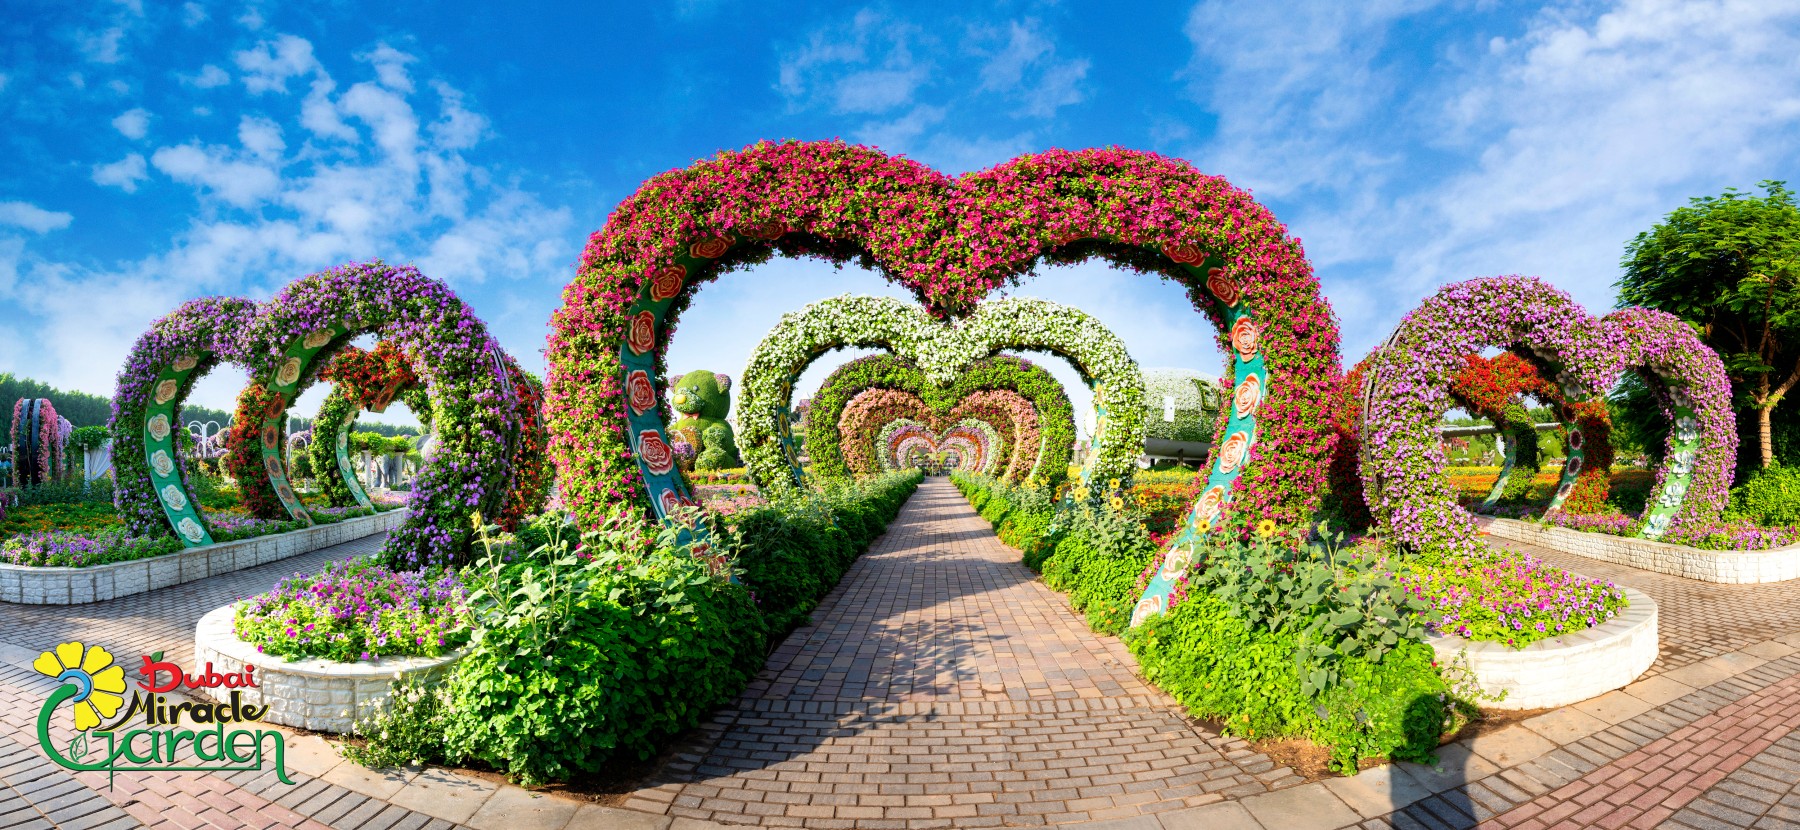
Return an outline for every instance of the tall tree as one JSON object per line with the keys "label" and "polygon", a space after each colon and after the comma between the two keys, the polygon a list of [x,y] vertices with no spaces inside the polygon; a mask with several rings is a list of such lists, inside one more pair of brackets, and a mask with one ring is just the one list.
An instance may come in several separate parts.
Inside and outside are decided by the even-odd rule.
{"label": "tall tree", "polygon": [[1800,380],[1800,209],[1783,181],[1764,181],[1762,198],[1728,189],[1719,197],[1697,197],[1628,244],[1622,264],[1625,272],[1617,283],[1620,304],[1644,306],[1670,312],[1694,324],[1705,341],[1722,356],[1739,406],[1751,416],[1753,429],[1740,428],[1761,468],[1775,464],[1774,411]]}

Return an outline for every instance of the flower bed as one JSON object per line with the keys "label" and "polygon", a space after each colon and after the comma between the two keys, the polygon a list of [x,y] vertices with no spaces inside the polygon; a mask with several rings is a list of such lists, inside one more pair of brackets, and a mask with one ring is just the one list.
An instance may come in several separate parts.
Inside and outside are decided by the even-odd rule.
{"label": "flower bed", "polygon": [[1438,562],[1403,562],[1398,581],[1439,615],[1430,625],[1435,632],[1478,641],[1491,641],[1518,649],[1537,641],[1602,625],[1616,616],[1626,607],[1626,592],[1612,583],[1579,576],[1526,554],[1491,549],[1489,554],[1477,557],[1454,557]]}
{"label": "flower bed", "polygon": [[272,662],[255,646],[240,639],[232,632],[236,605],[215,609],[202,617],[195,628],[195,662],[210,665],[219,673],[241,672],[247,664],[256,666],[257,687],[244,689],[204,688],[198,691],[220,702],[229,701],[236,692],[244,704],[268,706],[264,721],[329,733],[349,733],[357,721],[372,718],[387,710],[395,683],[439,682],[463,656],[461,652],[450,652],[434,657],[402,657],[348,664],[319,658]]}
{"label": "flower bed", "polygon": [[1611,619],[1589,629],[1540,639],[1520,649],[1492,641],[1473,641],[1457,636],[1437,636],[1426,640],[1436,652],[1438,662],[1467,672],[1488,699],[1483,705],[1498,709],[1518,710],[1560,707],[1590,699],[1632,683],[1654,663],[1659,653],[1659,608],[1651,598],[1631,588],[1621,588],[1628,605]]}
{"label": "flower bed", "polygon": [[695,488],[696,497],[704,507],[723,515],[730,515],[752,508],[764,506],[768,503],[754,486],[743,484],[723,484],[719,485],[700,485]]}
{"label": "flower bed", "polygon": [[81,567],[48,565],[28,566],[0,563],[0,601],[34,604],[80,604],[117,598],[242,570],[393,529],[407,517],[403,510],[391,510],[381,513],[279,533],[185,549],[168,537],[125,537],[131,539],[162,539],[150,555],[140,558],[96,564],[89,560]]}
{"label": "flower bed", "polygon": [[468,641],[472,617],[467,605],[467,593],[453,575],[424,572],[396,572],[366,559],[330,563],[319,573],[295,575],[284,580],[272,590],[238,606],[232,632],[264,654],[294,658],[317,657],[341,662],[378,660],[396,656],[438,657]]}

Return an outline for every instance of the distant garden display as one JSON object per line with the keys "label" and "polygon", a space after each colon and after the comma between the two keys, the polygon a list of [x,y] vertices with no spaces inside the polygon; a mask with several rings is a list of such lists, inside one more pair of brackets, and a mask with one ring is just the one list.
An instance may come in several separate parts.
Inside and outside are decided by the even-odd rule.
{"label": "distant garden display", "polygon": [[933,381],[913,363],[891,354],[877,354],[843,364],[825,380],[812,400],[805,436],[811,475],[828,479],[875,474],[881,467],[877,433],[898,417],[916,418],[940,431],[959,418],[976,417],[993,427],[1005,441],[1004,463],[997,474],[1009,482],[1033,481],[1040,486],[1055,487],[1064,480],[1076,437],[1073,410],[1059,382],[1047,371],[1025,359],[1004,356],[982,359],[964,369],[948,387]]}
{"label": "distant garden display", "polygon": [[[1100,425],[1094,438],[1097,449],[1083,473],[1084,477],[1129,478],[1141,449],[1141,376],[1121,341],[1096,320],[1072,308],[1030,298],[1012,298],[984,304],[953,327],[934,320],[922,307],[882,297],[840,297],[815,303],[784,317],[755,348],[745,370],[745,393],[740,410],[748,472],[759,485],[778,490],[802,485],[803,478],[788,426],[794,384],[815,359],[829,350],[849,346],[886,348],[915,367],[929,386],[951,387],[978,362],[1005,350],[1039,350],[1067,358],[1093,390]],[[825,421],[819,400],[815,399],[814,423]]]}

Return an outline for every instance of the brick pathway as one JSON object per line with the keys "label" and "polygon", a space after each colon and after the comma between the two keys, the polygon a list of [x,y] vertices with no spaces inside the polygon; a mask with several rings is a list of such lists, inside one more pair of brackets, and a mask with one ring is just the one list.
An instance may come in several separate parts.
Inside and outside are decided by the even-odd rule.
{"label": "brick pathway", "polygon": [[1094,635],[1061,596],[1042,586],[945,479],[928,479],[886,533],[814,612],[814,625],[797,630],[778,648],[753,686],[668,768],[667,782],[639,792],[628,806],[679,816],[736,823],[834,828],[855,826],[908,828],[1036,825],[1133,816],[1200,805],[1299,784],[1301,779],[1240,742],[1189,726],[1172,701],[1134,675],[1132,659],[1116,639]]}

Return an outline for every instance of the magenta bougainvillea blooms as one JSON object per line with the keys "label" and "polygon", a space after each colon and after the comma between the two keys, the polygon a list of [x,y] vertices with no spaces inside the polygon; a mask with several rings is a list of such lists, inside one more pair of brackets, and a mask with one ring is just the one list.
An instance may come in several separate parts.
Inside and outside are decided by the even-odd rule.
{"label": "magenta bougainvillea blooms", "polygon": [[[1272,379],[1258,415],[1258,432],[1229,509],[1253,522],[1266,518],[1289,526],[1309,519],[1326,478],[1321,464],[1335,439],[1325,407],[1338,382],[1338,329],[1299,243],[1250,195],[1179,160],[1120,148],[1044,152],[954,179],[909,160],[838,142],[761,143],[653,177],[614,211],[604,228],[592,236],[552,323],[546,410],[567,506],[586,524],[597,524],[620,501],[651,508],[632,446],[646,435],[626,436],[629,401],[623,351],[653,355],[655,375],[666,377],[663,353],[695,285],[777,254],[859,262],[909,289],[936,315],[965,315],[994,290],[1027,275],[1039,261],[1072,262],[1098,257],[1120,266],[1181,281],[1197,308],[1221,328],[1225,314],[1196,272],[1179,266],[1211,256],[1222,262],[1212,280],[1255,316],[1258,343]],[[631,312],[641,297],[670,302],[661,319]],[[657,396],[644,411],[667,420],[666,404]],[[1230,332],[1220,331],[1220,348],[1231,355]],[[654,377],[643,386],[655,396]]]}

